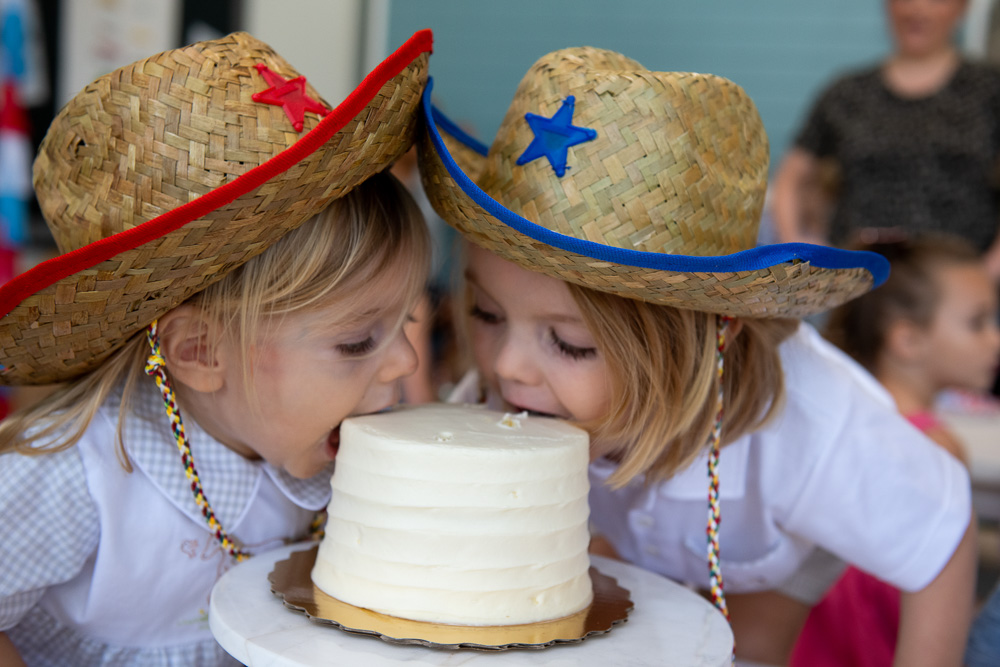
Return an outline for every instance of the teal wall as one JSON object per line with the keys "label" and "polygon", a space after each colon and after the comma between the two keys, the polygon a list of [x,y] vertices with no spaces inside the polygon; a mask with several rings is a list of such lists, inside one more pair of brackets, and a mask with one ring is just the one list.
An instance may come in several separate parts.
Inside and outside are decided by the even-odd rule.
{"label": "teal wall", "polygon": [[436,102],[453,120],[471,127],[487,144],[495,133],[521,77],[538,57],[562,47],[587,45],[619,51],[653,70],[699,71],[721,75],[741,84],[756,102],[771,140],[771,172],[796,132],[816,93],[838,72],[875,61],[890,49],[881,0],[390,0],[389,47],[395,48],[417,29],[428,27],[435,32],[435,46],[430,66]]}

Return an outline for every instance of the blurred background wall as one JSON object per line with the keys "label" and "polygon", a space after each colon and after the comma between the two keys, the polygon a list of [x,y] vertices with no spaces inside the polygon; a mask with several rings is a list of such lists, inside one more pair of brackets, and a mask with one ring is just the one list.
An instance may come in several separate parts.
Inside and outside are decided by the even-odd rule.
{"label": "blurred background wall", "polygon": [[[742,84],[757,104],[770,138],[772,170],[786,149],[819,89],[838,73],[874,62],[890,50],[882,0],[716,0],[695,3],[685,0],[513,0],[493,3],[451,0],[11,0],[0,0],[0,7],[19,6],[34,14],[35,31],[27,33],[29,50],[43,55],[37,69],[44,85],[24,101],[29,110],[31,143],[36,148],[55,110],[90,80],[116,67],[161,50],[243,29],[268,42],[305,74],[329,102],[341,100],[369,69],[420,27],[435,30],[435,50],[431,63],[436,102],[454,119],[488,142],[495,132],[520,78],[537,57],[560,47],[586,45],[621,51],[651,69],[712,72]],[[972,56],[1000,59],[1000,38],[994,0],[971,0],[963,37],[963,49]],[[44,241],[45,229],[33,223],[33,238]]]}
{"label": "blurred background wall", "polygon": [[501,3],[459,2],[452,0],[394,1],[389,16],[389,43],[398,43],[416,27],[431,26],[435,33],[435,51],[431,64],[436,102],[452,119],[471,126],[480,137],[492,138],[521,77],[538,57],[558,48],[587,45],[621,52],[653,70],[707,72],[727,77],[744,87],[757,104],[770,138],[773,165],[782,153],[810,101],[832,74],[846,66],[869,63],[888,51],[889,43],[884,24],[882,3],[877,0],[752,0],[715,0],[697,3],[684,0],[555,0],[507,0]]}

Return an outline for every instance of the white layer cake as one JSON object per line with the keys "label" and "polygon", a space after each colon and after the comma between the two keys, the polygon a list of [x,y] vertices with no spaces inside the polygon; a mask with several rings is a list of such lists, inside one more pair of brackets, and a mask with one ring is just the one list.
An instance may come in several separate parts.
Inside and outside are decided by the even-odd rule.
{"label": "white layer cake", "polygon": [[588,481],[589,439],[585,431],[560,420],[502,413],[475,406],[435,404],[400,408],[390,412],[348,419],[342,423],[326,531],[311,576],[318,588],[344,602],[405,619],[459,625],[516,625],[564,617],[586,608],[592,599],[588,552]]}

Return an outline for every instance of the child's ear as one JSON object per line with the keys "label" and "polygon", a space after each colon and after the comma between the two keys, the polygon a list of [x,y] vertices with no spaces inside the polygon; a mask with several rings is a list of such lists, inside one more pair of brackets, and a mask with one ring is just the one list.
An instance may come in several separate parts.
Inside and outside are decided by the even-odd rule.
{"label": "child's ear", "polygon": [[914,322],[904,319],[897,319],[888,326],[885,339],[885,351],[899,359],[910,362],[922,359],[926,355],[925,344],[926,340],[925,329]]}
{"label": "child's ear", "polygon": [[162,353],[166,362],[168,376],[199,392],[210,393],[221,389],[225,383],[225,369],[219,347],[218,328],[209,321],[198,308],[188,305],[180,305],[159,318],[158,333]]}
{"label": "child's ear", "polygon": [[744,324],[743,318],[734,317],[729,320],[727,327],[726,334],[732,341],[742,331]]}

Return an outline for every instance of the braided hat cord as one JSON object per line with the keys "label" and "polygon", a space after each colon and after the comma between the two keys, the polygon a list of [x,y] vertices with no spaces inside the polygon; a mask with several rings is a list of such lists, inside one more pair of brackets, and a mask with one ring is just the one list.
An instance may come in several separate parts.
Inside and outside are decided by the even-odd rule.
{"label": "braided hat cord", "polygon": [[724,369],[723,356],[730,317],[719,316],[717,327],[717,344],[716,357],[717,379],[717,406],[716,417],[710,437],[710,448],[708,462],[708,472],[709,480],[707,538],[710,592],[713,604],[719,609],[728,620],[729,616],[723,588],[723,582],[720,565],[719,526],[721,521],[719,503],[719,484],[718,467],[720,452],[720,444],[723,415],[723,373]]}
{"label": "braided hat cord", "polygon": [[165,360],[160,349],[156,320],[147,329],[147,339],[151,350],[145,366],[145,373],[153,377],[161,393],[175,439],[194,498],[213,534],[224,550],[239,562],[249,558],[250,554],[238,547],[218,521],[205,495],[194,462],[175,395],[166,374]]}

